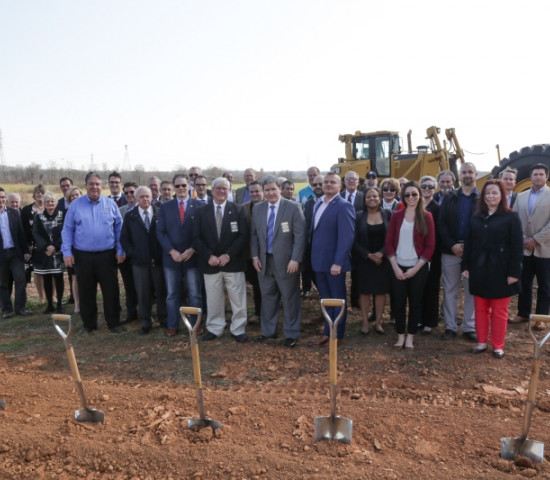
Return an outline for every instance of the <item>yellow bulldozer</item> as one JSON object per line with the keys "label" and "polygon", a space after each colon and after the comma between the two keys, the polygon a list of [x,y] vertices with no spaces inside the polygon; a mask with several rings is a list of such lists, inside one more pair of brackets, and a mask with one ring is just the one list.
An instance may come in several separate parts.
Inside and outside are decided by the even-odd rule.
{"label": "yellow bulldozer", "polygon": [[[402,177],[418,180],[425,175],[437,176],[441,170],[451,170],[458,179],[459,164],[465,161],[464,153],[458,141],[454,127],[445,130],[446,141],[441,142],[439,136],[441,132],[439,128],[432,126],[426,130],[426,139],[430,144],[418,146],[413,151],[412,144],[412,133],[409,129],[407,137],[407,150],[404,151],[398,131],[380,131],[365,133],[358,131],[353,134],[339,135],[339,141],[345,144],[345,158],[338,158],[338,163],[331,166],[331,171],[338,174],[343,178],[347,171],[352,170],[358,173],[363,180],[369,171],[375,171],[380,179],[389,177],[398,178]],[[530,166],[536,163],[544,163],[550,167],[550,144],[541,144],[523,148],[510,154],[508,158],[498,159],[499,163],[487,174],[478,178],[477,184],[479,189],[488,178],[498,178],[499,172],[508,167],[518,169],[516,191],[520,192],[530,187]]]}

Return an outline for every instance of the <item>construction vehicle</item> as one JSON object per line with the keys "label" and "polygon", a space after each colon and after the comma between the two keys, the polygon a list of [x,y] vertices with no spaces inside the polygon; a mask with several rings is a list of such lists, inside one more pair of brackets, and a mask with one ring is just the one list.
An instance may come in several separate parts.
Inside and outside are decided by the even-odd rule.
{"label": "construction vehicle", "polygon": [[445,129],[446,137],[449,143],[449,150],[446,141],[441,144],[439,137],[440,129],[432,125],[425,131],[430,144],[419,146],[413,151],[410,129],[407,136],[408,142],[407,151],[403,152],[400,135],[395,131],[380,131],[369,133],[363,133],[358,131],[353,134],[340,135],[338,140],[345,144],[345,158],[339,158],[337,163],[331,167],[331,171],[338,174],[343,178],[347,171],[352,170],[358,173],[360,177],[364,179],[369,171],[375,171],[379,179],[388,177],[399,178],[419,179],[425,175],[431,175],[435,177],[442,170],[450,170],[457,174],[457,162],[464,163],[464,155],[453,128]]}
{"label": "construction vehicle", "polygon": [[[459,165],[465,162],[464,153],[458,141],[454,128],[445,129],[446,140],[442,144],[439,138],[440,129],[432,125],[426,131],[426,137],[430,145],[422,145],[413,150],[410,129],[407,136],[407,151],[403,152],[401,138],[398,131],[380,131],[365,133],[358,131],[353,134],[339,135],[339,141],[345,144],[345,158],[339,158],[337,163],[331,167],[331,171],[340,175],[343,179],[347,171],[351,170],[357,172],[362,180],[370,170],[376,172],[379,180],[388,177],[398,178],[402,177],[418,180],[425,175],[436,177],[441,170],[451,170],[458,180]],[[488,178],[498,178],[501,171],[508,167],[518,169],[515,191],[520,192],[531,187],[530,174],[530,166],[540,162],[550,167],[550,144],[538,144],[512,152],[507,158],[500,159],[500,151],[497,144],[498,164],[489,173],[478,177],[476,186],[480,189]]]}

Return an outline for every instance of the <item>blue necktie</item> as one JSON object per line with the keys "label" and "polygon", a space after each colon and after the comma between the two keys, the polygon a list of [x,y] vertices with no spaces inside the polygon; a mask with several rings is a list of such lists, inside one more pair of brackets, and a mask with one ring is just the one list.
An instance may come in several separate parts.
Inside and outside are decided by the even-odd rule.
{"label": "blue necktie", "polygon": [[144,210],[144,222],[146,230],[149,232],[150,228],[150,222],[149,215],[147,210]]}
{"label": "blue necktie", "polygon": [[270,207],[271,211],[268,219],[267,230],[267,253],[271,254],[272,252],[273,236],[274,229],[275,215],[275,207],[276,206],[272,205]]}

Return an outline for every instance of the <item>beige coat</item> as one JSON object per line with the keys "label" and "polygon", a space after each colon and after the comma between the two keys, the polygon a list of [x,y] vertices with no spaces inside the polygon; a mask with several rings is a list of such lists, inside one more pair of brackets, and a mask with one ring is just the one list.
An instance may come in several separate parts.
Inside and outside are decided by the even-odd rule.
{"label": "beige coat", "polygon": [[524,249],[523,256],[529,256],[533,254],[537,257],[546,258],[550,258],[550,189],[547,185],[542,188],[541,193],[535,204],[530,215],[528,205],[530,190],[523,192],[519,194],[513,208],[518,214],[521,222],[524,238],[532,237],[536,240],[537,244],[534,251]]}

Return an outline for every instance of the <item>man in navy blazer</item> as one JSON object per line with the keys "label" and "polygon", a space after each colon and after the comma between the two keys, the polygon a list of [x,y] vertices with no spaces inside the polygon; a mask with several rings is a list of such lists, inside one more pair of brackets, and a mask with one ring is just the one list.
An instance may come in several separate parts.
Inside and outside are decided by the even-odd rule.
{"label": "man in navy blazer", "polygon": [[15,312],[19,315],[27,315],[31,313],[25,309],[26,303],[26,282],[24,262],[30,259],[30,254],[19,212],[14,209],[6,207],[7,195],[4,189],[0,186],[0,296],[3,312],[3,318],[8,318],[14,315],[11,300],[11,282],[12,277],[15,284]]}
{"label": "man in navy blazer", "polygon": [[[161,205],[158,219],[157,232],[157,237],[163,248],[163,255],[162,260],[167,291],[167,336],[175,336],[180,324],[179,306],[185,305],[198,308],[202,308],[202,298],[200,274],[197,268],[197,258],[193,245],[193,224],[196,213],[201,204],[189,196],[189,178],[187,174],[176,174],[172,180],[177,194],[175,199]],[[188,295],[188,302],[183,303],[181,297],[182,280],[185,279]],[[190,319],[193,325],[197,318],[193,316]]]}
{"label": "man in navy blazer", "polygon": [[[354,238],[355,220],[355,211],[352,205],[339,195],[341,186],[341,179],[337,174],[330,172],[324,176],[323,185],[323,195],[315,205],[313,215],[310,235],[311,247],[311,263],[315,276],[317,286],[321,298],[329,298],[346,299],[346,272],[351,270],[351,250]],[[313,345],[326,345],[329,339],[330,330],[327,322],[325,322],[325,328],[322,336],[316,341],[309,343]],[[337,338],[340,343],[345,333],[346,307],[337,329]],[[328,308],[327,311],[334,321],[339,312],[339,308]]]}

